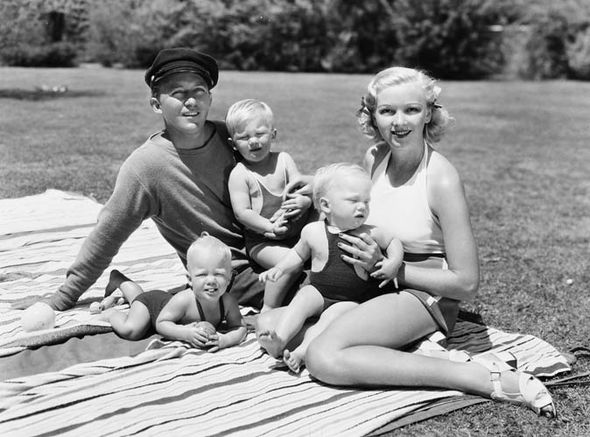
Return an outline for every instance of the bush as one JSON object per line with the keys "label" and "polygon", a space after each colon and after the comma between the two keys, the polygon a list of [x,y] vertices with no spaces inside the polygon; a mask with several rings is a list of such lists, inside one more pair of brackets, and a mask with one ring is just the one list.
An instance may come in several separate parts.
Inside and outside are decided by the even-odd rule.
{"label": "bush", "polygon": [[567,50],[569,74],[572,78],[584,80],[590,80],[590,27],[587,27],[579,32],[575,37],[574,42],[567,44]]}
{"label": "bush", "polygon": [[440,78],[469,79],[483,78],[501,71],[504,64],[501,39],[495,33],[490,31],[491,26],[502,22],[503,13],[502,4],[491,0],[424,0],[420,1],[408,0],[397,0],[392,4],[393,14],[392,18],[397,37],[398,46],[395,52],[396,62],[425,69]]}
{"label": "bush", "polygon": [[167,19],[168,15],[173,14],[179,6],[170,1],[158,0],[154,1],[144,0],[105,0],[90,3],[88,13],[88,26],[86,42],[86,54],[88,59],[98,62],[105,66],[111,66],[117,63],[130,68],[143,68],[149,65],[159,50],[165,47],[167,36],[166,31],[174,25],[174,21]]}
{"label": "bush", "polygon": [[585,0],[563,0],[557,5],[547,0],[535,0],[530,5],[527,1],[521,6],[522,10],[521,25],[528,30],[520,65],[519,72],[520,77],[527,79],[550,79],[572,77],[581,78],[580,74],[584,76],[589,53],[586,30],[590,24],[590,4]]}
{"label": "bush", "polygon": [[66,42],[57,42],[44,45],[40,45],[18,44],[12,47],[5,47],[2,51],[1,55],[5,64],[11,66],[34,67],[72,67],[76,65],[75,61],[77,54],[77,49],[76,45]]}

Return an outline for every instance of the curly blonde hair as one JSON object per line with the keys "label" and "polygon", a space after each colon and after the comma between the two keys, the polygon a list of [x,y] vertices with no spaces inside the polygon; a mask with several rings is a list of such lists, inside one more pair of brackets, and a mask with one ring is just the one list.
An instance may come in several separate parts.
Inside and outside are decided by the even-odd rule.
{"label": "curly blonde hair", "polygon": [[361,107],[357,112],[357,118],[363,134],[376,142],[381,142],[383,139],[374,122],[374,113],[376,109],[377,101],[377,94],[382,90],[389,87],[406,83],[417,82],[421,84],[424,91],[426,102],[431,111],[431,118],[424,128],[424,138],[429,143],[438,143],[446,131],[452,119],[447,110],[437,103],[437,99],[440,89],[436,84],[437,81],[424,72],[419,70],[403,67],[391,67],[380,72],[375,75],[369,84],[367,94],[362,98]]}

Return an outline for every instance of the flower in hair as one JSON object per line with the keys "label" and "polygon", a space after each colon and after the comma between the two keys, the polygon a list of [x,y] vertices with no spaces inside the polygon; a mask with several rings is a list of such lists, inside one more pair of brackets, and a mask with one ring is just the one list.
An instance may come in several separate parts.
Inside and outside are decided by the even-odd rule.
{"label": "flower in hair", "polygon": [[437,103],[438,96],[439,96],[441,92],[441,88],[438,86],[434,85],[433,88],[433,93],[434,97],[433,102],[433,106],[436,108],[442,108],[442,105]]}
{"label": "flower in hair", "polygon": [[360,112],[364,113],[370,116],[371,114],[371,113],[366,102],[365,96],[362,96],[361,99],[361,105]]}

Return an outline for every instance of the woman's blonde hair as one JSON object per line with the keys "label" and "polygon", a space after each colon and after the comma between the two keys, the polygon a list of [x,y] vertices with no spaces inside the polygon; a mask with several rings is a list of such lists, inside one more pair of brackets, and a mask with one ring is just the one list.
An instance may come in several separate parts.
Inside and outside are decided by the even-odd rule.
{"label": "woman's blonde hair", "polygon": [[431,118],[429,122],[425,124],[424,131],[424,138],[429,143],[437,143],[443,136],[452,118],[444,107],[436,101],[441,90],[436,84],[437,81],[424,72],[419,70],[403,67],[391,67],[380,72],[375,75],[369,84],[367,94],[362,98],[361,107],[357,112],[357,117],[363,134],[377,142],[384,141],[374,122],[374,115],[377,104],[377,96],[379,92],[386,88],[407,83],[416,82],[422,86],[428,107],[431,111]]}

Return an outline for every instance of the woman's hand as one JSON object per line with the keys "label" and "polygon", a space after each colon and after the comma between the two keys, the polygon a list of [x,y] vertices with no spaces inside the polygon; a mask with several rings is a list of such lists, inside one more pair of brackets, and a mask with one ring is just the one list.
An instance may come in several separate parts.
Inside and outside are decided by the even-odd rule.
{"label": "woman's hand", "polygon": [[342,259],[346,262],[353,265],[357,265],[363,268],[369,272],[373,271],[376,263],[384,258],[383,254],[380,248],[372,237],[366,233],[362,233],[357,236],[353,236],[346,234],[339,234],[340,238],[348,243],[339,242],[337,246],[348,254],[341,255]]}

